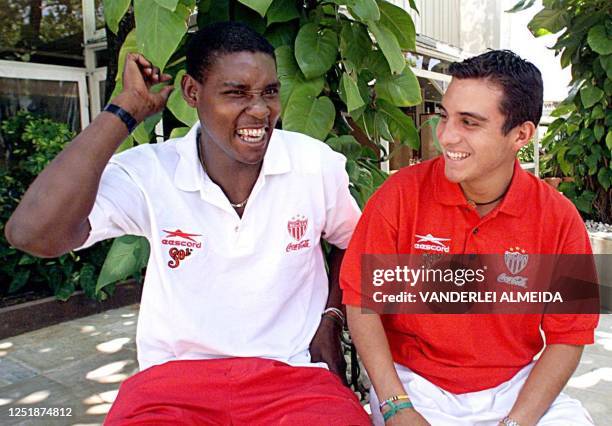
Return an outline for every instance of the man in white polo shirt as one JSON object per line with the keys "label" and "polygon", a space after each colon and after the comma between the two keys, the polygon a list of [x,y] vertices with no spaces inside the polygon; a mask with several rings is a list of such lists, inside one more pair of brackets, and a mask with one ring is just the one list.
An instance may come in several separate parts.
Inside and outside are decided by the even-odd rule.
{"label": "man in white polo shirt", "polygon": [[[149,90],[152,85],[170,80],[140,55],[128,54],[123,79],[124,91],[44,170],[27,192],[5,229],[12,245],[39,256],[50,257],[109,238],[127,234],[145,236],[151,246],[137,332],[138,356],[141,372],[124,382],[106,422],[113,425],[149,422],[201,424],[370,424],[356,397],[327,368],[341,376],[343,369],[339,340],[343,318],[336,271],[360,212],[349,192],[343,157],[321,142],[300,134],[274,129],[281,110],[273,47],[257,33],[240,23],[220,23],[201,30],[192,38],[187,51],[187,74],[180,87],[187,102],[198,111],[199,121],[184,138],[135,148],[110,158],[132,127],[163,108],[172,88],[166,87],[156,94]],[[328,282],[320,238],[335,246]]]}

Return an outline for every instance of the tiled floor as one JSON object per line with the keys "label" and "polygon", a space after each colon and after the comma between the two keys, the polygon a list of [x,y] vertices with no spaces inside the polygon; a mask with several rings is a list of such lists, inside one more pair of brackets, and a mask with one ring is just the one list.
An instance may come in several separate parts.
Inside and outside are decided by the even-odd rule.
{"label": "tiled floor", "polygon": [[[137,304],[61,324],[0,341],[0,425],[94,425],[102,422],[116,395],[119,384],[137,370],[134,338],[138,311]],[[604,315],[596,334],[596,344],[588,347],[578,369],[566,388],[566,392],[582,401],[592,415],[597,425],[612,425],[612,315]],[[33,416],[16,416],[36,407],[70,410],[71,417]]]}

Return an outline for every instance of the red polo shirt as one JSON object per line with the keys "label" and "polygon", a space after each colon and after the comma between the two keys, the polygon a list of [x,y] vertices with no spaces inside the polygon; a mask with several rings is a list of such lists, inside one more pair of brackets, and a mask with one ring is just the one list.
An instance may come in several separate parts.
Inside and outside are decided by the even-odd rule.
{"label": "red polo shirt", "polygon": [[[571,202],[548,185],[522,169],[516,161],[512,182],[504,199],[493,211],[481,218],[467,202],[458,184],[449,182],[444,175],[444,159],[439,158],[403,169],[388,179],[367,204],[344,257],[341,273],[341,286],[344,292],[343,302],[349,305],[360,306],[361,254],[427,253],[415,235],[439,237],[451,254],[502,254],[511,248],[519,248],[530,254],[580,254],[591,253],[589,238],[582,220]],[[593,343],[599,315],[468,315],[381,315],[394,361],[406,366],[435,384],[453,393],[472,392],[494,387],[514,376],[521,368],[531,362],[544,345],[541,328],[548,344],[557,343],[581,345]]]}

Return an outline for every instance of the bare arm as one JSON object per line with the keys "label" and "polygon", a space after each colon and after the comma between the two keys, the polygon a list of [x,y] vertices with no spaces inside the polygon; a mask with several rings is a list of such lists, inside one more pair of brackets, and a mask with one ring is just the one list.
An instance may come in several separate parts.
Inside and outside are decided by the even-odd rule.
{"label": "bare arm", "polygon": [[584,347],[564,344],[552,344],[547,346],[533,368],[521,390],[515,403],[508,416],[523,426],[536,424],[560,393],[575,370],[581,357]]}
{"label": "bare arm", "polygon": [[[321,318],[321,322],[313,339],[310,345],[311,362],[326,362],[331,372],[339,376],[344,384],[348,385],[346,378],[346,363],[343,353],[341,344],[342,326],[332,315],[326,315]],[[332,307],[342,309],[342,295],[339,283],[340,268],[345,251],[333,246],[328,257],[329,273],[329,291],[326,308]]]}
{"label": "bare arm", "polygon": [[[360,307],[352,306],[347,306],[348,323],[352,338],[380,401],[383,401],[395,395],[405,394],[406,392],[396,372],[387,338],[379,315],[374,313],[362,313]],[[387,425],[428,425],[427,421],[413,409],[405,409],[400,411],[386,422]]]}
{"label": "bare arm", "polygon": [[[94,121],[75,138],[43,171],[30,186],[6,225],[5,232],[7,239],[14,247],[41,257],[56,257],[82,244],[89,234],[90,226],[87,218],[93,207],[101,176],[104,168],[115,151],[128,134],[126,125],[115,115],[104,112],[97,116]],[[152,93],[149,88],[154,84],[170,80],[170,75],[160,75],[158,70],[139,54],[127,54],[123,77],[124,91],[111,101],[129,112],[139,122],[163,108],[171,91],[171,86],[165,87],[158,93]]]}

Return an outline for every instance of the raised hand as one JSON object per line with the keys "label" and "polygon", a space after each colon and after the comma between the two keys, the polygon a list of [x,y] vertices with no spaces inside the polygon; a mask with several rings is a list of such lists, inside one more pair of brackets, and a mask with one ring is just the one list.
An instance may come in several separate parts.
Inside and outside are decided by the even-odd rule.
{"label": "raised hand", "polygon": [[155,114],[163,109],[174,86],[169,85],[154,93],[150,88],[156,84],[171,81],[172,77],[168,74],[161,74],[160,69],[156,67],[142,55],[137,53],[128,53],[126,56],[125,65],[123,73],[123,89],[121,93],[111,101],[126,110],[139,122],[150,116]]}

